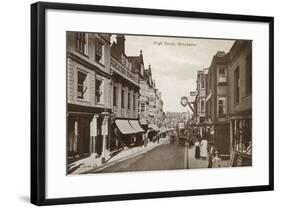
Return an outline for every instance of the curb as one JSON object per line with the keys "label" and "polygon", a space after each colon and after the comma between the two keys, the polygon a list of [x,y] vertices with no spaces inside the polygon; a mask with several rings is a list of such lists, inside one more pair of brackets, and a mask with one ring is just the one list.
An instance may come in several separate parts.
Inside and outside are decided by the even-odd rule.
{"label": "curb", "polygon": [[110,167],[125,160],[129,159],[138,155],[140,155],[152,150],[153,149],[162,145],[166,143],[162,143],[158,145],[156,145],[148,149],[143,149],[142,151],[133,153],[125,157],[118,159],[115,161],[110,162],[107,164],[105,164],[102,166],[95,168],[92,169],[84,172],[80,174],[82,174],[97,173],[102,170],[106,168]]}

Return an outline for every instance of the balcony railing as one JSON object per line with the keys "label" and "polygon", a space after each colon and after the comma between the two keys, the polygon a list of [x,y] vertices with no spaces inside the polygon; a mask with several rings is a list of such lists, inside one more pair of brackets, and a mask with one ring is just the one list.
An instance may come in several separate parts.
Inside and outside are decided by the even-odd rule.
{"label": "balcony railing", "polygon": [[111,69],[128,80],[129,81],[137,85],[139,85],[139,80],[138,76],[137,76],[124,66],[115,59],[111,57]]}

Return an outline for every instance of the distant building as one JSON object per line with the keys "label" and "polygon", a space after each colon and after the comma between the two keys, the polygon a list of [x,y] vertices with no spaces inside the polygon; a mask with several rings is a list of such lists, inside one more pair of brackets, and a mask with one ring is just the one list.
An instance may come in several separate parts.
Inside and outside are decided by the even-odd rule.
{"label": "distant building", "polygon": [[166,127],[171,128],[176,128],[179,122],[183,122],[187,125],[188,122],[190,118],[190,116],[188,112],[166,112],[165,115],[165,121]]}
{"label": "distant building", "polygon": [[156,101],[155,118],[156,121],[155,122],[158,127],[160,127],[164,124],[164,120],[165,118],[163,112],[163,103],[162,96],[161,92],[157,89],[155,89]]}
{"label": "distant building", "polygon": [[149,125],[153,124],[154,126],[156,123],[156,110],[157,112],[156,105],[156,95],[155,82],[152,78],[152,74],[151,65],[149,65],[148,69],[145,69],[143,75],[140,80],[140,94],[139,111],[140,121],[142,126],[146,129],[147,129]]}
{"label": "distant building", "polygon": [[148,113],[148,108],[149,90],[150,87],[148,81],[144,79],[141,79],[140,82],[140,91],[139,108],[139,112],[140,122],[143,127],[147,129],[148,127],[149,114]]}
{"label": "distant building", "polygon": [[112,90],[110,83],[111,76],[110,71],[110,35],[108,34],[73,32],[67,32],[67,117],[67,153],[68,163],[81,158],[89,156],[91,154],[95,154],[97,158],[104,159],[109,151],[108,145],[109,133],[109,116],[112,110],[111,97]]}
{"label": "distant building", "polygon": [[228,85],[229,85],[227,77],[228,77],[228,72],[229,54],[222,51],[218,51],[214,56],[211,63],[208,73],[207,77],[206,90],[206,116],[208,123],[212,124],[212,130],[208,133],[211,133],[209,140],[214,140],[216,146],[221,154],[229,154],[229,129],[228,106]]}
{"label": "distant building", "polygon": [[251,155],[251,148],[247,150],[247,146],[251,145],[252,139],[252,41],[236,40],[230,51],[229,76],[228,74],[229,86],[228,90],[229,98],[229,103],[230,131],[230,152],[237,151],[242,152]]}

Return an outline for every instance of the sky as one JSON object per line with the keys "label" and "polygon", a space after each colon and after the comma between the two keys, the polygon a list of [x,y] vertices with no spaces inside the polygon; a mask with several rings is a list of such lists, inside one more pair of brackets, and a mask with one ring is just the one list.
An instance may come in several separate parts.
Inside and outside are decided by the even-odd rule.
{"label": "sky", "polygon": [[[162,94],[162,99],[164,104],[163,108],[164,112],[175,112],[190,111],[187,106],[184,108],[180,103],[180,98],[183,96],[188,96],[190,91],[196,90],[196,79],[197,71],[210,66],[213,57],[217,51],[223,51],[228,52],[233,44],[234,40],[205,39],[187,38],[162,37],[152,36],[139,36],[125,35],[126,40],[125,43],[125,52],[127,56],[132,56],[139,55],[141,49],[143,54],[145,69],[150,63],[152,72],[152,77],[156,82],[156,86]],[[115,40],[115,36],[112,36],[112,40]]]}

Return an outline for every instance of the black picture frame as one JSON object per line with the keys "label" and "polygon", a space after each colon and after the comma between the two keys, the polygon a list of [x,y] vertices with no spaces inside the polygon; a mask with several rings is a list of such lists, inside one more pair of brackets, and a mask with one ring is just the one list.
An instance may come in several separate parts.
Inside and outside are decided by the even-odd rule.
{"label": "black picture frame", "polygon": [[[273,69],[274,65],[274,18],[265,16],[255,16],[228,14],[194,12],[140,8],[100,6],[79,4],[51,3],[47,2],[39,2],[31,5],[31,203],[38,205],[71,204],[76,203],[111,201],[171,197],[229,193],[261,191],[268,191],[274,189],[274,101],[274,73]],[[45,170],[46,164],[45,160],[46,146],[46,131],[45,127],[46,121],[46,85],[45,76],[46,72],[45,65],[46,13],[47,9],[96,12],[115,13],[125,14],[146,15],[194,18],[206,19],[227,20],[243,21],[252,22],[261,22],[269,24],[269,77],[269,161],[269,181],[268,185],[263,185],[229,188],[231,187],[209,189],[193,190],[169,191],[146,193],[135,193],[111,195],[93,196],[46,199],[46,179]]]}

